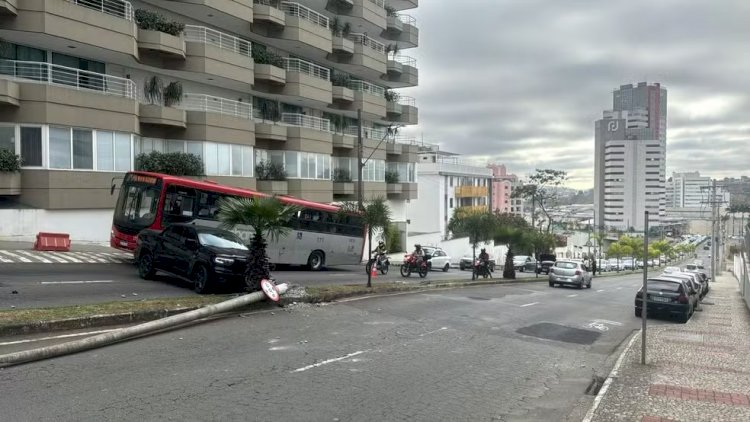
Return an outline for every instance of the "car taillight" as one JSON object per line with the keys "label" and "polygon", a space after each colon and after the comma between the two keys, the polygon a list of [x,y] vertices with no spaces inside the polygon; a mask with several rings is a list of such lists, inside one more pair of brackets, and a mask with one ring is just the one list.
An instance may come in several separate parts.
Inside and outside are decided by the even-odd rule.
{"label": "car taillight", "polygon": [[689,302],[688,296],[683,293],[681,293],[680,296],[677,297],[677,301],[680,303],[685,304]]}
{"label": "car taillight", "polygon": [[582,272],[580,270],[576,270],[575,275],[578,276],[582,275]]}

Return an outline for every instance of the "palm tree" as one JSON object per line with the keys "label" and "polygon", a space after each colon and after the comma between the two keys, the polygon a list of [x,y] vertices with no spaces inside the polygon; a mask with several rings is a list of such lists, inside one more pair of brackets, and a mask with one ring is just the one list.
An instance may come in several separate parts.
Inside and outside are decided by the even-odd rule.
{"label": "palm tree", "polygon": [[[345,202],[340,205],[340,213],[347,214],[358,214],[368,229],[368,263],[372,258],[372,238],[375,231],[379,232],[384,240],[388,238],[392,227],[391,220],[392,214],[385,198],[381,197],[375,197],[369,204],[365,205],[360,209],[357,203],[351,202]],[[371,272],[368,272],[367,288],[372,287],[371,278]]]}
{"label": "palm tree", "polygon": [[290,231],[288,223],[301,209],[300,207],[282,204],[276,197],[264,197],[260,198],[227,198],[221,201],[219,208],[219,220],[224,229],[234,229],[238,226],[248,226],[253,233],[249,250],[248,265],[246,272],[246,286],[250,291],[258,290],[261,280],[270,278],[268,257],[266,253],[267,244],[266,236],[272,241],[276,240]]}
{"label": "palm tree", "polygon": [[[497,218],[487,210],[483,211],[464,211],[459,208],[453,215],[448,223],[447,228],[452,233],[454,237],[460,237],[467,236],[472,246],[473,255],[472,264],[476,259],[476,249],[479,243],[488,241],[492,239],[497,227]],[[476,273],[472,270],[472,279],[475,279]]]}

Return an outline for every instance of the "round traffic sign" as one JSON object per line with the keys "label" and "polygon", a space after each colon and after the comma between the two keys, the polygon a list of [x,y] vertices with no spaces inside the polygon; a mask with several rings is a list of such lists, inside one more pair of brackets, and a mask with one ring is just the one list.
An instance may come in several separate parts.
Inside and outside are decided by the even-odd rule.
{"label": "round traffic sign", "polygon": [[263,291],[266,296],[272,301],[277,302],[280,300],[280,296],[274,284],[270,280],[263,279],[260,284]]}

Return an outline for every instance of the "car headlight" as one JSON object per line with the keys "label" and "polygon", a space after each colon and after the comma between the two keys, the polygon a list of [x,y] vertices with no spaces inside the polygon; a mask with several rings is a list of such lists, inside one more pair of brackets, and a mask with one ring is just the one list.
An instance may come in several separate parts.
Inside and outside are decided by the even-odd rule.
{"label": "car headlight", "polygon": [[219,257],[215,257],[214,259],[214,263],[218,265],[230,265],[234,263],[234,259],[233,258]]}

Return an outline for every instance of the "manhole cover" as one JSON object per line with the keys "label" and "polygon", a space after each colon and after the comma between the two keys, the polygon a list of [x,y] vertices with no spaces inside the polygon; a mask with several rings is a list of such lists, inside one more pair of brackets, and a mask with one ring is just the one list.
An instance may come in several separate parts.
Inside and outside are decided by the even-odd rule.
{"label": "manhole cover", "polygon": [[482,297],[468,297],[469,299],[476,300],[483,300],[487,301],[491,299],[490,298]]}
{"label": "manhole cover", "polygon": [[601,334],[600,332],[580,329],[552,323],[540,323],[529,326],[520,328],[515,332],[521,334],[539,338],[577,344],[589,345],[596,341]]}

